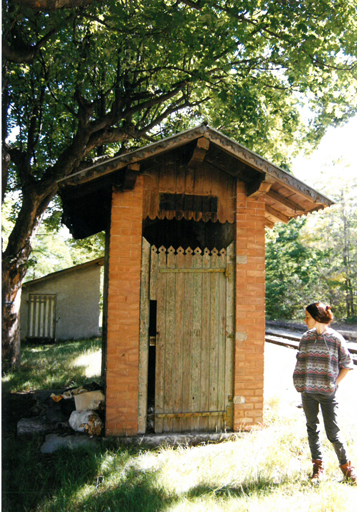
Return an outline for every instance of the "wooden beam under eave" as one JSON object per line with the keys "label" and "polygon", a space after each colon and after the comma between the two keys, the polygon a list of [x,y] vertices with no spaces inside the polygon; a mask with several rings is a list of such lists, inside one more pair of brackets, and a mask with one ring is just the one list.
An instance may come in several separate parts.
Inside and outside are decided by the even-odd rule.
{"label": "wooden beam under eave", "polygon": [[195,148],[192,156],[187,166],[189,168],[193,168],[199,163],[203,162],[209,148],[210,143],[208,139],[204,137],[200,137],[202,138],[197,139],[196,147]]}
{"label": "wooden beam under eave", "polygon": [[275,223],[266,218],[265,219],[265,226],[269,228],[273,228],[275,224]]}
{"label": "wooden beam under eave", "polygon": [[305,213],[305,209],[301,206],[287,198],[276,192],[272,190],[269,190],[266,195],[275,201],[287,207],[295,213],[302,214],[300,213]]}
{"label": "wooden beam under eave", "polygon": [[246,184],[246,193],[248,197],[253,198],[257,198],[267,194],[270,190],[271,186],[275,183],[275,179],[267,174],[264,174],[261,180],[254,181],[253,183]]}
{"label": "wooden beam under eave", "polygon": [[129,164],[125,170],[125,174],[123,186],[123,191],[133,190],[135,186],[139,171],[140,171],[140,164],[136,163],[132,164]]}
{"label": "wooden beam under eave", "polygon": [[282,213],[267,205],[266,204],[265,209],[266,213],[270,216],[272,217],[278,222],[288,223],[290,220],[290,218]]}

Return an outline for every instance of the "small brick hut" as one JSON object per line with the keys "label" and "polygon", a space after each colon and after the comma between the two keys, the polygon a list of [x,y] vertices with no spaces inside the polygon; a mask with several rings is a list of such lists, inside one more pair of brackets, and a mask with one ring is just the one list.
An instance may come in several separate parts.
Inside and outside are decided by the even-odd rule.
{"label": "small brick hut", "polygon": [[206,125],[202,125],[145,147],[99,163],[61,180],[59,184],[64,211],[63,220],[75,238],[83,238],[103,230],[107,233],[105,277],[105,308],[103,320],[103,373],[106,389],[106,434],[132,436],[149,432],[203,432],[246,429],[263,422],[265,315],[265,228],[331,205],[332,201],[261,157]]}

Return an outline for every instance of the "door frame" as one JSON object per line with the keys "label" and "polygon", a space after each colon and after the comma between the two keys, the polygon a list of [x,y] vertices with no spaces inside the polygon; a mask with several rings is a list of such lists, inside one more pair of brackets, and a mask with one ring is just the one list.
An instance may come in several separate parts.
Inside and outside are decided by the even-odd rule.
{"label": "door frame", "polygon": [[[139,357],[139,385],[138,408],[138,434],[146,434],[147,422],[148,378],[149,351],[150,341],[149,334],[150,300],[157,300],[157,284],[158,268],[154,268],[159,259],[164,257],[165,248],[161,247],[159,251],[155,246],[151,247],[148,241],[143,236],[142,249],[140,320]],[[213,273],[225,273],[227,279],[225,288],[226,294],[225,316],[226,320],[225,351],[225,360],[224,365],[225,371],[224,392],[226,406],[225,410],[216,411],[208,410],[200,412],[184,412],[177,414],[166,414],[166,416],[192,418],[198,418],[203,417],[210,418],[210,426],[215,417],[221,417],[222,430],[233,430],[233,398],[234,352],[234,253],[234,246],[232,242],[226,250],[226,268],[214,269],[201,269]],[[160,256],[155,258],[151,258],[152,251]],[[163,272],[177,272],[174,268]],[[160,412],[155,415],[160,420]],[[206,431],[206,429],[198,429],[196,431]],[[173,253],[172,248],[166,251]],[[212,431],[212,428],[207,428],[207,431]],[[191,270],[180,269],[186,272]],[[205,254],[209,252],[207,248]],[[218,251],[213,254],[217,255]]]}

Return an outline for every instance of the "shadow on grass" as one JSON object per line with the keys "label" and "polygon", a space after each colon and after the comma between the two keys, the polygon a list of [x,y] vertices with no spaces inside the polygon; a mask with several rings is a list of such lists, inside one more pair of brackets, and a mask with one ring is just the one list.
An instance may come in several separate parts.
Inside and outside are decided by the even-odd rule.
{"label": "shadow on grass", "polygon": [[235,498],[240,498],[249,496],[253,494],[264,494],[264,495],[272,493],[283,484],[278,483],[274,483],[270,480],[257,478],[257,480],[246,481],[236,485],[229,485],[221,487],[215,487],[203,485],[199,485],[193,488],[187,493],[187,497],[191,499],[199,498],[205,496],[213,496],[224,499]]}
{"label": "shadow on grass", "polygon": [[151,471],[142,471],[134,467],[136,456],[141,452],[131,449],[118,449],[113,452],[102,446],[97,449],[60,450],[54,454],[45,456],[40,453],[41,439],[25,440],[9,439],[6,447],[3,446],[3,481],[2,510],[9,512],[30,511],[52,512],[89,510],[93,512],[105,511],[138,512],[161,511],[178,499],[176,495],[171,494],[157,484],[157,475]]}
{"label": "shadow on grass", "polygon": [[82,501],[80,510],[90,510],[94,512],[102,510],[128,512],[159,512],[167,509],[168,506],[178,501],[179,497],[173,493],[169,493],[166,489],[157,486],[157,475],[153,472],[146,472],[132,468],[127,473],[122,482],[113,487],[97,491]]}

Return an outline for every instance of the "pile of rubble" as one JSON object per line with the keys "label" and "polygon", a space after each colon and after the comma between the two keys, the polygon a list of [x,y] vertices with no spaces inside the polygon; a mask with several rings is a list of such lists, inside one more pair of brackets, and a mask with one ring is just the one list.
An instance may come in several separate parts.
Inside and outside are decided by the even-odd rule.
{"label": "pile of rubble", "polygon": [[37,391],[27,395],[33,404],[26,413],[27,417],[20,419],[17,423],[17,435],[29,437],[35,435],[45,435],[45,442],[41,449],[42,453],[50,453],[63,446],[70,448],[92,442],[102,434],[105,402],[105,397],[101,388],[98,384],[92,383],[84,387],[66,389],[65,391],[56,390],[52,391]]}

